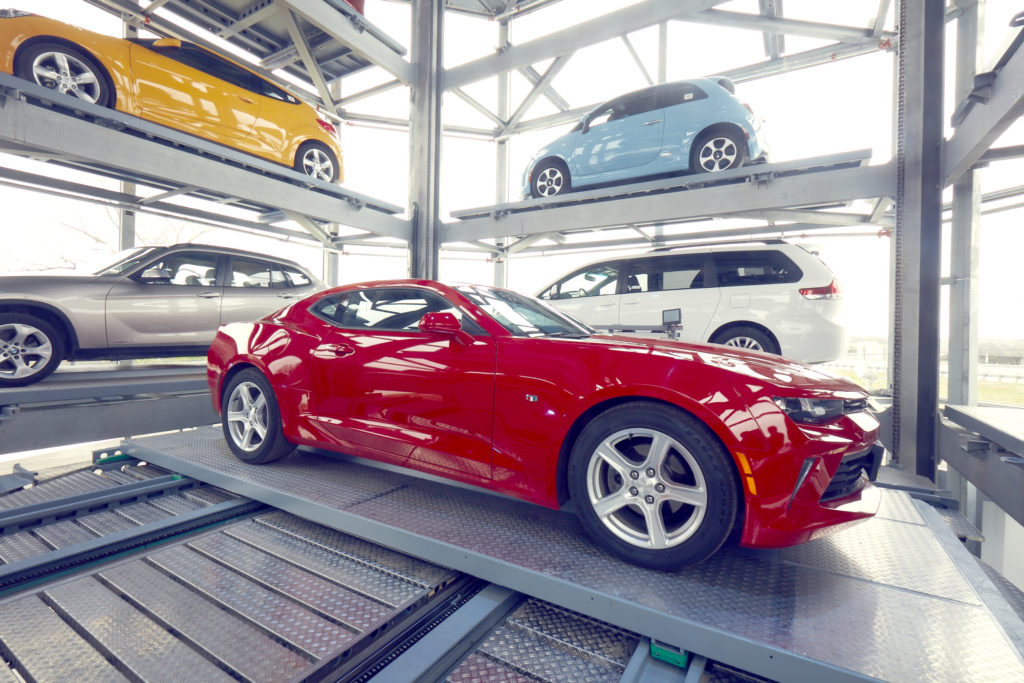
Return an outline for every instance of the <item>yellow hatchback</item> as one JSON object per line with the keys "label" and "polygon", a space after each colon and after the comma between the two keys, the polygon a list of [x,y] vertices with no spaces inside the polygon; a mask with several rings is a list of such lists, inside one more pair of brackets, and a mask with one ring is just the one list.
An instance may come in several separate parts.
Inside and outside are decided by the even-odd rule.
{"label": "yellow hatchback", "polygon": [[169,38],[151,39],[123,39],[99,34],[20,10],[0,10],[0,70],[67,94],[216,142],[293,168],[319,180],[334,182],[342,179],[342,158],[335,127],[319,116],[317,110],[243,66],[195,44]]}

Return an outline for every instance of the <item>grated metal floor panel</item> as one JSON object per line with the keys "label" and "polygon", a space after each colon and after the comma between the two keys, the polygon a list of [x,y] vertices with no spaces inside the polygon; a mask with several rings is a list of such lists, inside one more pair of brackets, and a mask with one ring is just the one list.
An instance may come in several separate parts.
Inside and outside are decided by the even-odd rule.
{"label": "grated metal floor panel", "polygon": [[479,647],[464,660],[447,679],[453,683],[471,683],[493,681],[619,681],[640,641],[639,636],[545,603],[528,599],[486,637]]}
{"label": "grated metal floor panel", "polygon": [[220,680],[281,681],[296,678],[326,656],[335,657],[360,637],[373,637],[380,624],[406,610],[412,602],[432,594],[455,575],[453,571],[384,549],[371,550],[368,543],[281,513],[273,512],[229,524],[0,602],[0,654],[24,680],[84,680],[211,681]]}
{"label": "grated metal floor panel", "polygon": [[[885,490],[883,508],[875,519],[803,546],[775,551],[727,549],[699,566],[675,574],[650,571],[616,560],[594,547],[583,535],[573,516],[496,496],[303,451],[269,467],[248,466],[231,456],[218,429],[209,428],[129,442],[124,449],[137,457],[342,530],[453,568],[773,680],[820,679],[824,671],[831,680],[1024,680],[1024,660],[1015,645],[1024,629],[1020,621],[998,620],[987,605],[976,583],[988,579],[965,568],[974,562],[933,510],[898,492]],[[473,661],[488,668],[491,663],[478,652]],[[512,681],[522,672],[507,672]]]}

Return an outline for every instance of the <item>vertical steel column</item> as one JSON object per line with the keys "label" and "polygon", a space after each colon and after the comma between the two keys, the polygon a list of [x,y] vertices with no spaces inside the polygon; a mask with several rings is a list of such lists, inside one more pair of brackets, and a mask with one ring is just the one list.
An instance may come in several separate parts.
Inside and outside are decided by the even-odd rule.
{"label": "vertical steel column", "polygon": [[[134,247],[136,243],[136,215],[133,210],[121,208],[119,212],[119,220],[118,224],[119,234],[119,250],[126,250]],[[127,39],[137,38],[139,34],[137,27],[127,23],[123,23],[123,37]],[[120,192],[134,196],[137,190],[136,183],[120,181]]]}
{"label": "vertical steel column", "polygon": [[658,84],[667,82],[667,53],[668,31],[668,22],[661,22],[659,26],[658,61]]}
{"label": "vertical steel column", "polygon": [[[949,322],[949,401],[954,404],[975,405],[977,401],[978,311],[978,281],[980,206],[980,183],[975,170],[969,170],[954,182],[952,212]],[[984,6],[984,0],[956,0],[961,9],[957,22],[956,102],[962,102],[973,88],[973,80],[982,59]]]}
{"label": "vertical steel column", "polygon": [[[324,250],[322,266],[323,268],[323,280],[328,286],[333,287],[340,284],[340,265],[338,252],[333,250]],[[330,94],[334,102],[340,101],[342,93],[342,79],[338,78],[329,83]],[[335,224],[326,225],[326,231],[332,238],[337,236],[339,232],[339,226]],[[342,164],[343,169],[343,160],[340,160]],[[340,147],[340,138],[338,141]]]}
{"label": "vertical steel column", "polygon": [[899,111],[900,141],[897,154],[897,211],[894,325],[894,445],[903,468],[935,481],[938,411],[939,319],[940,304],[942,189],[944,0],[901,0],[899,16]]}
{"label": "vertical steel column", "polygon": [[438,272],[439,167],[441,138],[442,64],[443,55],[442,44],[444,3],[430,0],[412,0],[412,50],[413,81],[411,89],[410,162],[410,209],[412,228],[410,275],[417,278],[437,278]]}
{"label": "vertical steel column", "polygon": [[[509,138],[505,137],[496,142],[496,204],[508,202],[509,158]],[[498,73],[497,115],[503,122],[507,122],[510,116],[511,82],[509,70]],[[494,286],[506,288],[509,266],[507,253],[503,251],[494,258]],[[498,23],[498,42],[499,50],[504,49],[509,45],[509,19],[503,18]],[[508,241],[507,238],[496,240],[496,246],[503,250]]]}

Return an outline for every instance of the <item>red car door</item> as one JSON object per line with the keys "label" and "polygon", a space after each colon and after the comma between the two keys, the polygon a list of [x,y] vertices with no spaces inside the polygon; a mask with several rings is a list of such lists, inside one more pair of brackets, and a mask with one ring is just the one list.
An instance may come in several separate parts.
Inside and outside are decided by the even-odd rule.
{"label": "red car door", "polygon": [[395,287],[354,291],[322,299],[310,311],[324,322],[319,327],[321,342],[312,353],[312,419],[336,442],[362,449],[375,456],[426,469],[463,472],[484,479],[491,478],[491,446],[496,355],[495,343],[481,329],[467,345],[445,335],[421,333],[416,325],[425,312],[449,311],[461,315],[455,307],[437,294],[418,288]]}

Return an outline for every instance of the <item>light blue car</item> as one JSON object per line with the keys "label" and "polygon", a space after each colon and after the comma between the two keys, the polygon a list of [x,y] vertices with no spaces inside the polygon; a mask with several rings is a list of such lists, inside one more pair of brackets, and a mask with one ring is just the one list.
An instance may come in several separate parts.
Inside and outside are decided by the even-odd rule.
{"label": "light blue car", "polygon": [[584,187],[632,181],[640,178],[686,172],[714,172],[768,159],[760,119],[734,96],[734,83],[726,78],[692,80],[658,85],[617,97],[593,109],[567,134],[557,139],[535,154],[524,173],[522,184],[523,197],[549,197]]}

